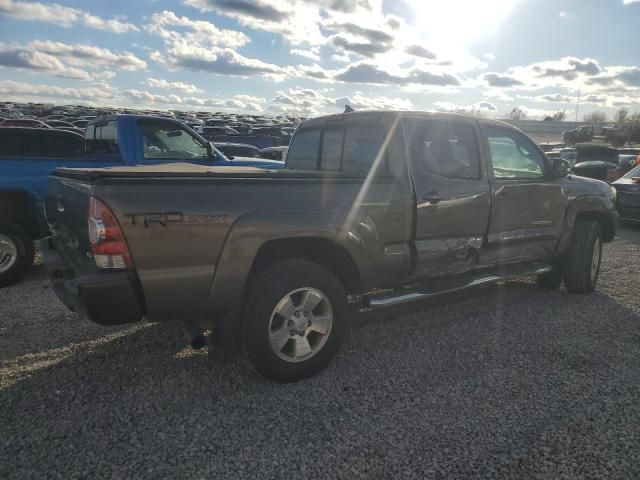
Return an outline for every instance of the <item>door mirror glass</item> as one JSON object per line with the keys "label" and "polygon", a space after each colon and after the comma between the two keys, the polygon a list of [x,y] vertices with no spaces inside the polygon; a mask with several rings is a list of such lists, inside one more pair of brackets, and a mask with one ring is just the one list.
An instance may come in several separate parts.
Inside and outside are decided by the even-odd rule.
{"label": "door mirror glass", "polygon": [[568,176],[570,172],[570,166],[569,162],[561,158],[557,158],[553,160],[553,176],[556,178],[562,178]]}

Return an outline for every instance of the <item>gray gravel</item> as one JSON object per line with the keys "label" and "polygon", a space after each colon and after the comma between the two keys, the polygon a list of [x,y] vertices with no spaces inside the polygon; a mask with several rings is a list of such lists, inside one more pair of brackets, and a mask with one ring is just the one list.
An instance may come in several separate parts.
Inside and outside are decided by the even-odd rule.
{"label": "gray gravel", "polygon": [[54,296],[39,268],[23,284],[0,291],[0,478],[408,478],[640,478],[640,230],[627,229],[606,249],[599,291],[586,297],[543,291],[528,281],[516,281],[354,319],[350,339],[329,369],[309,381],[287,386],[271,383],[256,375],[244,359],[228,365],[211,364],[204,353],[190,351],[181,331],[170,325],[105,328],[91,325],[65,310]]}

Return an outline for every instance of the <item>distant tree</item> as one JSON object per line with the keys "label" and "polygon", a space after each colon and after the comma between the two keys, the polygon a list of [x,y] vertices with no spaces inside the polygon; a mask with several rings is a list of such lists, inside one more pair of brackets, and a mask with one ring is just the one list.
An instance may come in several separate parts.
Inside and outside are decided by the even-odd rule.
{"label": "distant tree", "polygon": [[566,119],[566,111],[564,110],[559,110],[551,115],[551,119],[555,121],[562,121]]}
{"label": "distant tree", "polygon": [[640,111],[634,113],[629,116],[629,122],[638,123],[640,123]]}
{"label": "distant tree", "polygon": [[620,125],[628,121],[629,113],[629,112],[626,108],[622,107],[616,112],[614,116],[614,120],[616,124]]}
{"label": "distant tree", "polygon": [[526,114],[518,107],[514,107],[510,113],[509,114],[509,118],[512,120],[521,120],[526,118]]}
{"label": "distant tree", "polygon": [[607,121],[607,117],[605,113],[600,111],[595,111],[588,114],[584,115],[583,120],[586,123],[592,124],[596,124],[603,123]]}

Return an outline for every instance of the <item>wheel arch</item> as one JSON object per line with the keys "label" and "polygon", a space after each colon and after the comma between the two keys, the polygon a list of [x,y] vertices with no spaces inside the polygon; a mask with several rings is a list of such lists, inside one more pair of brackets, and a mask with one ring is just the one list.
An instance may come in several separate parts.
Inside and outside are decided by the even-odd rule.
{"label": "wheel arch", "polygon": [[15,223],[23,228],[34,238],[42,237],[44,228],[41,217],[38,213],[39,203],[32,193],[24,190],[11,190],[0,192],[0,223]]}

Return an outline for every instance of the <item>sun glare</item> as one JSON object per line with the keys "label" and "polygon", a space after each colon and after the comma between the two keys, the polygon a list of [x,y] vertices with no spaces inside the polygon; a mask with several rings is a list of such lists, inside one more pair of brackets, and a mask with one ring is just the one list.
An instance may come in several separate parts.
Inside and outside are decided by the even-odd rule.
{"label": "sun glare", "polygon": [[483,36],[490,35],[509,15],[519,0],[412,0],[411,5],[415,15],[415,21],[414,26],[424,39],[437,45],[447,44],[453,47],[467,47],[475,40]]}

